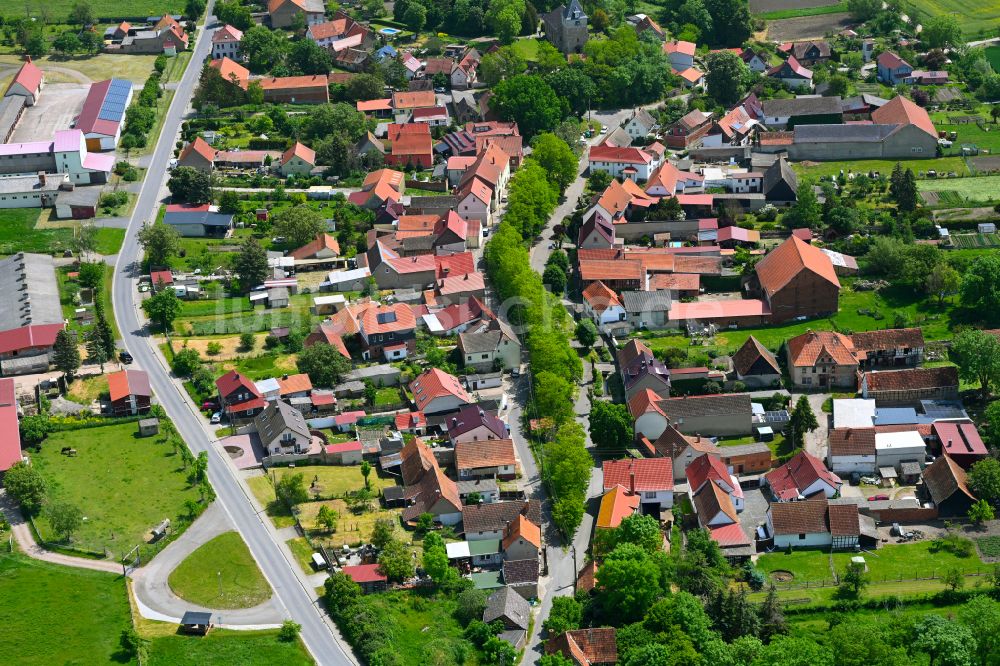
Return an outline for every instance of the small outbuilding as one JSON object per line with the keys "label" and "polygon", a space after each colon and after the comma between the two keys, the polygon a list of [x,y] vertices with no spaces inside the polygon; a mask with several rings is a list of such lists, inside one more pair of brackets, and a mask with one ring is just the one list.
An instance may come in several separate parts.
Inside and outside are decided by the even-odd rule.
{"label": "small outbuilding", "polygon": [[210,612],[186,611],[183,616],[181,622],[181,628],[184,633],[199,635],[206,635],[212,627]]}
{"label": "small outbuilding", "polygon": [[149,418],[147,419],[141,419],[138,423],[140,437],[149,437],[158,434],[159,430],[159,418]]}

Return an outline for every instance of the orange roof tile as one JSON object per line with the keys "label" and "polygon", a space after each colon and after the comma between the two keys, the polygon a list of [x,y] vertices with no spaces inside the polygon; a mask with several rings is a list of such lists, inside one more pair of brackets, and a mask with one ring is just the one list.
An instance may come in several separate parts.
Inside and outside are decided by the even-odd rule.
{"label": "orange roof tile", "polygon": [[283,376],[276,379],[279,385],[279,393],[283,396],[295,393],[312,391],[312,386],[311,381],[308,375],[303,373]]}
{"label": "orange roof tile", "polygon": [[615,487],[607,491],[602,497],[596,524],[597,528],[609,529],[618,527],[624,518],[634,514],[640,505],[640,497],[636,495],[631,495],[626,488],[617,484]]}
{"label": "orange roof tile", "polygon": [[250,74],[249,70],[226,56],[220,59],[214,59],[210,61],[210,66],[218,70],[223,79],[234,83],[242,89],[247,90]]}
{"label": "orange roof tile", "polygon": [[872,120],[878,124],[913,125],[937,138],[937,132],[926,110],[918,106],[907,98],[901,96],[897,96],[871,113]]}
{"label": "orange roof tile", "polygon": [[316,152],[298,141],[294,145],[283,153],[280,159],[280,164],[285,164],[295,155],[308,164],[315,165],[316,161]]}
{"label": "orange roof tile", "polygon": [[592,309],[598,312],[602,312],[613,306],[617,306],[621,307],[621,302],[614,291],[609,288],[599,280],[590,284],[587,288],[583,290],[582,295]]}
{"label": "orange roof tile", "polygon": [[796,367],[813,367],[820,358],[830,358],[838,365],[856,366],[858,362],[857,355],[851,338],[838,332],[828,331],[810,331],[786,341],[792,365]]}
{"label": "orange roof tile", "polygon": [[761,286],[770,297],[787,285],[803,270],[808,270],[839,288],[841,285],[829,257],[819,249],[792,236],[770,252],[756,265],[755,269]]}

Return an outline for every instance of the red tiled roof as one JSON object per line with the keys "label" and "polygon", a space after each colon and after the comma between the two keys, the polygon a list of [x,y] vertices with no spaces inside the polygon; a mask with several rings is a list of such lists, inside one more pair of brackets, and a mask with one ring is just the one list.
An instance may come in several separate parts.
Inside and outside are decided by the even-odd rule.
{"label": "red tiled roof", "polygon": [[348,576],[356,583],[360,583],[383,582],[387,581],[387,577],[381,573],[378,564],[364,564],[360,565],[346,566],[341,569],[343,573]]}
{"label": "red tiled roof", "polygon": [[515,458],[513,441],[509,439],[500,439],[498,440],[489,440],[458,442],[455,446],[455,464],[457,470],[471,470],[489,467],[511,466],[515,465]]}
{"label": "red tiled roof", "polygon": [[933,425],[933,432],[941,443],[942,450],[947,454],[964,456],[977,455],[987,456],[989,452],[985,444],[981,438],[975,425],[970,421],[960,421],[956,422],[944,421],[935,421]]}
{"label": "red tiled roof", "polygon": [[357,101],[356,107],[359,112],[367,112],[383,110],[387,111],[392,109],[392,102],[391,98],[386,98],[384,99],[362,100]]}
{"label": "red tiled roof", "polygon": [[8,353],[38,347],[51,347],[54,343],[59,331],[64,328],[64,323],[42,324],[25,326],[0,332],[0,353]]}
{"label": "red tiled roof", "polygon": [[580,259],[579,264],[580,278],[585,281],[598,280],[636,280],[643,281],[645,277],[645,272],[641,261],[632,261],[620,260],[616,261],[606,260],[590,260]]}
{"label": "red tiled roof", "polygon": [[897,96],[871,113],[872,120],[878,124],[913,125],[937,138],[937,131],[926,110],[918,106],[910,100],[901,96]]}
{"label": "red tiled roof", "polygon": [[589,153],[589,162],[610,162],[636,164],[650,164],[653,160],[653,156],[649,153],[639,148],[629,147],[618,147],[607,145],[590,146]]}
{"label": "red tiled roof", "polygon": [[596,524],[598,528],[617,528],[623,519],[635,513],[640,503],[640,496],[630,494],[626,488],[620,485],[616,485],[605,493],[602,497]]}
{"label": "red tiled roof", "polygon": [[621,303],[614,291],[608,288],[603,282],[599,281],[593,282],[582,291],[582,296],[595,312],[602,312],[613,306],[617,306],[621,307]]}
{"label": "red tiled roof", "polygon": [[912,368],[900,370],[866,372],[864,376],[867,381],[868,391],[899,391],[948,387],[959,387],[958,369],[954,365],[930,368]]}
{"label": "red tiled roof", "polygon": [[223,57],[222,59],[211,59],[209,65],[218,70],[223,79],[231,82],[235,80],[236,84],[241,88],[245,90],[248,86],[250,75],[249,70],[238,63],[227,57]]}
{"label": "red tiled roof", "polygon": [[775,535],[802,534],[820,534],[829,532],[828,520],[828,501],[825,496],[818,496],[809,500],[796,502],[772,503],[769,508],[772,529]]}
{"label": "red tiled roof", "polygon": [[739,522],[734,522],[726,525],[709,527],[708,530],[711,538],[719,544],[721,548],[726,548],[747,545],[751,543],[742,528]]}
{"label": "red tiled roof", "polygon": [[631,491],[640,492],[647,492],[672,490],[674,486],[672,464],[672,460],[668,458],[609,460],[603,463],[604,490],[612,488],[616,485],[621,485]]}
{"label": "red tiled roof", "polygon": [[719,457],[714,455],[703,454],[692,461],[685,470],[685,474],[689,487],[689,492],[697,493],[706,481],[716,482],[720,481],[728,486],[732,486],[729,471]]}
{"label": "red tiled roof", "polygon": [[162,270],[158,271],[150,271],[150,277],[151,283],[155,286],[160,284],[169,285],[173,283],[172,271],[168,270]]}
{"label": "red tiled roof", "polygon": [[695,43],[687,41],[675,41],[671,42],[663,43],[662,49],[665,54],[679,53],[686,55],[694,56],[697,47]]}
{"label": "red tiled roof", "polygon": [[462,275],[476,272],[474,258],[471,252],[464,252],[448,255],[434,256],[436,271],[436,277],[440,279],[451,276]]}
{"label": "red tiled roof", "polygon": [[763,317],[771,314],[770,309],[764,301],[757,299],[730,299],[717,301],[702,301],[687,303],[674,301],[669,312],[670,321],[692,319],[697,320],[730,317]]}
{"label": "red tiled roof", "polygon": [[433,154],[433,142],[431,136],[428,134],[407,133],[399,135],[396,139],[392,141],[391,152],[392,155],[417,155],[424,156]]}
{"label": "red tiled roof", "polygon": [[820,358],[829,358],[838,365],[856,366],[858,362],[857,354],[852,341],[850,337],[834,331],[810,331],[786,341],[792,366],[798,367],[813,367],[818,363]]}
{"label": "red tiled roof", "polygon": [[[721,513],[728,517],[730,523],[738,523],[738,516],[730,495],[715,482],[710,482],[703,485],[699,491],[694,494],[692,501],[697,511],[699,522],[703,527],[707,527],[709,522]],[[708,456],[703,454],[703,458]]]}
{"label": "red tiled roof", "polygon": [[326,75],[307,75],[303,76],[275,77],[267,77],[258,80],[263,90],[278,90],[319,88],[326,89],[329,83],[328,79]]}
{"label": "red tiled roof", "polygon": [[700,275],[688,273],[658,273],[650,276],[649,281],[649,291],[665,290],[696,291],[700,289]]}
{"label": "red tiled roof", "polygon": [[842,482],[838,477],[827,469],[821,460],[802,450],[785,464],[769,472],[765,476],[767,482],[775,496],[784,501],[796,499],[799,495],[818,479],[822,480],[832,488],[839,488]]}
{"label": "red tiled roof", "polygon": [[775,374],[781,374],[780,368],[773,354],[762,345],[755,337],[751,335],[747,339],[743,345],[732,357],[733,364],[738,373],[742,375],[748,374],[754,364],[759,359],[764,359],[768,366],[774,370]]}
{"label": "red tiled roof", "polygon": [[648,412],[653,411],[663,414],[662,410],[657,403],[661,398],[651,389],[647,388],[632,396],[629,402],[629,410],[631,415],[636,418]]}
{"label": "red tiled roof", "polygon": [[872,456],[876,455],[875,440],[876,429],[872,427],[862,428],[834,428],[829,431],[829,453],[830,457],[839,456]]}
{"label": "red tiled roof", "polygon": [[410,389],[419,410],[423,411],[426,406],[434,399],[451,395],[457,398],[466,404],[474,403],[472,399],[455,376],[436,368],[432,368],[424,372],[411,382]]}
{"label": "red tiled roof", "polygon": [[519,514],[516,518],[509,523],[505,529],[505,533],[502,543],[503,550],[505,550],[520,537],[537,548],[541,548],[541,538],[540,527],[531,521],[522,514]]}
{"label": "red tiled roof", "polygon": [[280,164],[285,164],[295,155],[308,164],[315,165],[316,161],[316,154],[314,150],[297,141],[294,145],[283,153],[280,159]]}
{"label": "red tiled roof", "polygon": [[108,382],[110,400],[114,402],[132,395],[150,397],[152,393],[148,375],[145,371],[128,369],[109,374],[107,378]]}
{"label": "red tiled roof", "polygon": [[400,303],[389,305],[381,305],[367,309],[360,315],[360,325],[365,335],[382,334],[393,332],[409,331],[416,327],[416,319],[408,304]]}
{"label": "red tiled roof", "polygon": [[5,92],[9,91],[14,84],[19,84],[32,93],[37,93],[43,78],[43,72],[30,59],[24,62],[8,86]]}
{"label": "red tiled roof", "polygon": [[425,415],[421,412],[417,412],[401,413],[397,413],[395,417],[395,425],[398,430],[410,430],[427,426],[427,420]]}
{"label": "red tiled roof", "polygon": [[896,54],[890,51],[883,51],[876,59],[876,63],[880,66],[892,69],[896,69],[903,66],[910,67],[910,65]]}
{"label": "red tiled roof", "polygon": [[331,444],[325,447],[325,452],[329,454],[350,452],[357,451],[362,451],[362,445],[360,441],[349,441],[347,442],[343,442]]}
{"label": "red tiled roof", "polygon": [[315,256],[320,250],[325,249],[331,250],[334,254],[339,255],[340,251],[339,243],[335,237],[329,234],[321,233],[316,239],[305,245],[289,253],[289,256],[295,259],[306,259]]}
{"label": "red tiled roof", "polygon": [[[546,643],[545,650],[547,654],[559,653],[576,664],[582,666],[588,666],[604,664],[614,664],[618,662],[618,657],[615,628],[594,628],[571,630],[552,638]],[[598,570],[598,583],[600,575]]]}
{"label": "red tiled roof", "polygon": [[197,136],[194,140],[187,145],[182,151],[179,157],[180,161],[184,161],[192,152],[196,153],[210,163],[214,162],[215,156],[217,151],[213,148],[201,137]]}
{"label": "red tiled roof", "polygon": [[854,333],[851,337],[855,349],[859,351],[872,351],[891,350],[895,348],[923,348],[925,344],[921,329],[915,326],[914,328],[888,329]]}
{"label": "red tiled roof", "polygon": [[294,393],[307,392],[312,390],[312,385],[308,374],[302,373],[298,373],[276,378],[279,386],[279,395],[284,396]]}
{"label": "red tiled roof", "polygon": [[839,288],[841,286],[831,261],[821,250],[793,236],[766,255],[761,261],[757,263],[755,269],[762,288],[771,296],[786,286],[802,271],[809,271],[824,279]]}
{"label": "red tiled roof", "polygon": [[397,92],[393,93],[393,105],[395,109],[409,109],[425,107],[432,107],[437,105],[435,92],[429,91]]}
{"label": "red tiled roof", "polygon": [[239,389],[243,389],[256,397],[260,398],[261,394],[256,387],[255,383],[245,376],[234,370],[232,370],[217,379],[216,385],[222,397],[226,397]]}

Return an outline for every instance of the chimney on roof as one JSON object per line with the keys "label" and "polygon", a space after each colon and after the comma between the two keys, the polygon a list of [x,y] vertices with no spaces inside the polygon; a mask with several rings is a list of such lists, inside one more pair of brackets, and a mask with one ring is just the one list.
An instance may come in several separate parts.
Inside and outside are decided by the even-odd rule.
{"label": "chimney on roof", "polygon": [[635,495],[635,476],[634,467],[630,464],[630,471],[629,488],[630,494]]}

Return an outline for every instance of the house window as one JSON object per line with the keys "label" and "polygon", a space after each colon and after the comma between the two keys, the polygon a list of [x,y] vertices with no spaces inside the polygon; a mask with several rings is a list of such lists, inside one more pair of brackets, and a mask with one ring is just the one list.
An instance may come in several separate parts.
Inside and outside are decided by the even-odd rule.
{"label": "house window", "polygon": [[798,535],[798,539],[801,540],[805,540],[807,534],[801,533]]}
{"label": "house window", "polygon": [[657,496],[655,491],[653,492],[648,492],[644,493],[644,496],[649,499],[653,499]]}

